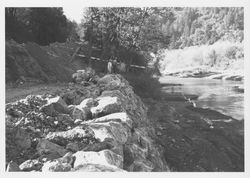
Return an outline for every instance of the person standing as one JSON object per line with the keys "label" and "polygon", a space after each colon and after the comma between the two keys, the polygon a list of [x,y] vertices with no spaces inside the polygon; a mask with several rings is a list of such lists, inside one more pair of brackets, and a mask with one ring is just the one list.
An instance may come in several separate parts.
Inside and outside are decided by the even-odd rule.
{"label": "person standing", "polygon": [[113,67],[112,60],[110,58],[107,65],[107,70],[108,74],[111,74],[113,71]]}
{"label": "person standing", "polygon": [[113,73],[116,73],[117,71],[117,58],[113,57],[112,63],[113,69]]}

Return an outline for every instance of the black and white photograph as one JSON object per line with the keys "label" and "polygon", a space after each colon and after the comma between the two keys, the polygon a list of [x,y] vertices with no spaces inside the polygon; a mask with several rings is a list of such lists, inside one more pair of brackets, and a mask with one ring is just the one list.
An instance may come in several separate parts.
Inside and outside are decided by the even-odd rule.
{"label": "black and white photograph", "polygon": [[2,59],[2,108],[3,112],[2,121],[3,158],[2,163],[6,177],[13,172],[123,172],[159,172],[163,173],[180,172],[217,172],[233,172],[246,173],[248,169],[246,163],[246,130],[250,124],[245,117],[246,104],[244,95],[246,90],[244,67],[248,68],[244,55],[245,44],[244,33],[246,19],[244,17],[247,10],[241,3],[232,5],[204,6],[201,0],[200,6],[182,5],[162,5],[142,3],[138,5],[116,4],[88,4],[83,1],[69,2],[69,5],[63,3],[56,6],[44,3],[39,5],[18,3],[17,5],[7,3],[3,5],[3,40],[1,40]]}

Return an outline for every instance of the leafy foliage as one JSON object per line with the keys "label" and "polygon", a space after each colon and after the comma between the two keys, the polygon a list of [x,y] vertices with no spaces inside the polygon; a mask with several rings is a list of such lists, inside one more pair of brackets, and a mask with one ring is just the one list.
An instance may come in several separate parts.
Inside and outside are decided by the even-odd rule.
{"label": "leafy foliage", "polygon": [[76,34],[74,29],[76,24],[68,20],[64,14],[62,8],[5,8],[6,22],[6,39],[13,39],[19,42],[23,42],[32,41],[36,42],[41,45],[47,45],[53,42],[65,42],[69,35],[70,36],[76,38]]}
{"label": "leafy foliage", "polygon": [[170,34],[171,38],[170,49],[183,48],[187,46],[191,46],[207,44],[213,44],[219,40],[228,40],[234,42],[239,42],[243,41],[244,37],[244,32],[243,34],[244,26],[244,9],[240,8],[232,7],[233,8],[225,7],[220,8],[218,7],[211,7],[207,8],[175,8],[173,9],[175,19],[171,21],[168,21],[168,27],[166,33]]}
{"label": "leafy foliage", "polygon": [[89,42],[89,52],[91,53],[92,46],[96,46],[102,50],[101,58],[106,60],[112,56],[118,57],[118,60],[126,62],[128,65],[133,64],[142,65],[146,66],[150,58],[146,58],[145,51],[149,53],[152,52],[156,53],[161,48],[165,48],[168,46],[170,38],[167,33],[164,33],[164,26],[168,19],[174,18],[170,8],[141,8],[121,7],[117,8],[97,7],[91,7],[86,9],[84,17],[80,27],[84,33],[84,39]]}

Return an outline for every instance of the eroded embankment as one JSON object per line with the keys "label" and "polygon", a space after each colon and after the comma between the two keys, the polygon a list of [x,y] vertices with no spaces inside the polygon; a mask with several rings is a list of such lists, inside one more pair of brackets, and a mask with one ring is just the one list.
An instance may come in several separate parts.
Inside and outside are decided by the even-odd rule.
{"label": "eroded embankment", "polygon": [[6,159],[7,171],[169,171],[161,150],[154,142],[149,135],[155,135],[155,131],[147,118],[147,108],[138,96],[134,93],[132,88],[124,78],[119,75],[114,75],[110,74],[103,77],[88,86],[73,84],[58,93],[52,95],[34,96],[29,96],[25,99],[6,105]]}

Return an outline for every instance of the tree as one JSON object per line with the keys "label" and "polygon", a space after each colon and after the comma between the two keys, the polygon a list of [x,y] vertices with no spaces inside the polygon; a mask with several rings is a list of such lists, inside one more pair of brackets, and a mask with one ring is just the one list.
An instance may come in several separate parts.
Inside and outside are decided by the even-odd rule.
{"label": "tree", "polygon": [[[157,51],[156,47],[167,46],[169,42],[169,38],[163,28],[164,23],[173,15],[168,8],[132,8],[128,7],[112,8],[105,8],[95,8],[94,13],[92,8],[89,8],[86,12],[84,19],[81,25],[85,30],[85,39],[91,43],[92,38],[94,45],[98,46],[102,49],[102,53],[101,58],[106,59],[111,56],[115,56],[119,57],[124,60],[129,64],[134,63],[140,63],[138,57],[134,54],[140,51]],[[124,56],[124,51],[128,51],[126,53],[127,56]],[[137,58],[137,60],[133,59]]]}
{"label": "tree", "polygon": [[34,39],[33,35],[30,31],[28,26],[29,22],[29,18],[28,20],[29,14],[29,9],[27,8],[5,8],[5,23],[6,39],[13,39],[19,42],[33,41]]}
{"label": "tree", "polygon": [[33,8],[31,9],[30,18],[30,26],[31,30],[35,37],[37,43],[41,44],[42,45],[46,45],[52,42],[58,41],[59,42],[65,42],[68,34],[67,33],[67,20],[65,15],[63,15],[63,11],[62,8]]}
{"label": "tree", "polygon": [[36,42],[41,45],[47,45],[50,43],[58,41],[59,42],[65,42],[69,35],[74,33],[74,29],[76,25],[69,21],[63,13],[62,8],[5,8],[6,28],[6,39],[13,39],[19,42],[23,42],[32,41]]}

